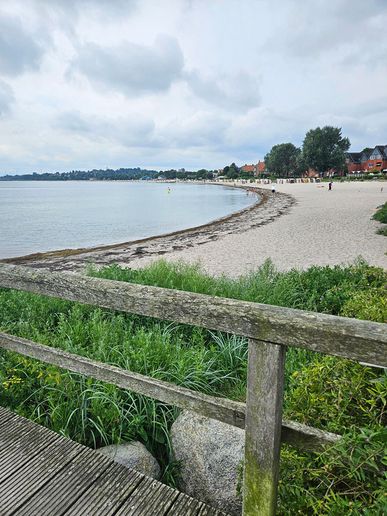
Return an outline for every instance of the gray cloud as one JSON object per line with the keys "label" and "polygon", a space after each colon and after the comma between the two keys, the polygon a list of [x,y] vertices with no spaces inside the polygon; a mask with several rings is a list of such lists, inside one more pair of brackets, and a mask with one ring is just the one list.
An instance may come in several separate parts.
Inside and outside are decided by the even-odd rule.
{"label": "gray cloud", "polygon": [[0,73],[11,76],[16,76],[28,70],[38,69],[42,60],[43,55],[45,51],[41,37],[38,37],[26,31],[19,19],[15,17],[5,16],[0,16]]}
{"label": "gray cloud", "polygon": [[[334,59],[342,59],[341,51],[344,55],[343,59],[347,59],[348,54],[352,60],[352,65],[358,59],[380,56],[381,52],[380,41],[378,37],[383,31],[387,20],[387,5],[385,0],[335,0],[331,2],[324,0],[316,0],[308,2],[299,2],[299,0],[284,0],[282,5],[285,15],[276,20],[271,35],[262,47],[266,51],[276,51],[281,50],[285,55],[294,57],[315,59],[324,54],[331,53]],[[363,54],[366,48],[368,53]]]}
{"label": "gray cloud", "polygon": [[138,0],[22,0],[28,2],[34,11],[45,20],[45,22],[52,26],[56,26],[72,37],[77,37],[77,26],[80,18],[84,16],[89,20],[100,20],[105,24],[127,16],[136,10]]}
{"label": "gray cloud", "polygon": [[57,0],[29,0],[35,7],[45,7],[53,12],[56,11],[63,14],[63,13],[71,15],[71,17],[78,16],[80,12],[85,10],[85,8],[93,10],[96,14],[103,13],[105,19],[107,15],[116,16],[121,16],[135,9],[135,8],[139,0]]}
{"label": "gray cloud", "polygon": [[171,146],[178,148],[207,147],[216,147],[222,143],[226,129],[230,124],[230,118],[219,115],[215,115],[208,112],[196,112],[193,116],[187,117],[179,117],[159,129],[161,142],[164,142],[164,147]]}
{"label": "gray cloud", "polygon": [[102,47],[94,43],[88,43],[79,48],[79,52],[72,65],[71,70],[80,72],[86,76],[91,83],[121,92],[130,98],[146,94],[167,91],[173,83],[181,77],[184,61],[182,52],[176,38],[159,35],[152,46],[146,46],[125,42],[116,47]]}
{"label": "gray cloud", "polygon": [[197,70],[185,74],[185,78],[190,88],[195,95],[209,103],[223,108],[232,110],[243,111],[256,107],[260,104],[260,97],[258,80],[246,72],[240,72],[236,74],[214,78],[203,77]]}
{"label": "gray cloud", "polygon": [[13,91],[10,86],[3,81],[0,80],[0,117],[5,115],[9,113],[11,104],[13,103],[14,99]]}
{"label": "gray cloud", "polygon": [[86,138],[92,141],[99,140],[105,140],[129,147],[134,146],[146,146],[151,142],[154,129],[154,123],[152,119],[136,114],[129,117],[121,117],[115,119],[81,114],[79,111],[68,111],[58,115],[55,119],[53,128],[62,130],[66,132]]}

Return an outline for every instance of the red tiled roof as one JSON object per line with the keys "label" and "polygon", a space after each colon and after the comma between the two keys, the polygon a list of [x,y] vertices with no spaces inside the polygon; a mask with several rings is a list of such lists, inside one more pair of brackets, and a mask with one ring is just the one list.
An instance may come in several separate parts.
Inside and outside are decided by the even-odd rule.
{"label": "red tiled roof", "polygon": [[249,165],[245,164],[245,165],[241,167],[242,171],[245,172],[254,172],[255,170],[255,166],[253,165]]}

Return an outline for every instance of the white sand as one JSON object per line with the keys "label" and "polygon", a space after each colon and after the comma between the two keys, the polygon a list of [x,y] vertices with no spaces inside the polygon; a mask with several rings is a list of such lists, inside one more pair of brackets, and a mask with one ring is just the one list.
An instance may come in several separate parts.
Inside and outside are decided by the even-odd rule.
{"label": "white sand", "polygon": [[[377,207],[387,201],[387,182],[360,182],[358,183],[334,183],[332,191],[328,191],[328,184],[292,184],[276,185],[277,192],[284,192],[293,195],[297,202],[287,214],[266,225],[234,234],[225,235],[218,240],[179,251],[171,251],[162,257],[168,260],[180,259],[190,262],[200,261],[208,272],[214,274],[224,273],[235,276],[261,265],[269,257],[279,269],[306,268],[312,265],[328,265],[353,262],[359,255],[372,264],[387,268],[387,237],[376,234],[376,229],[382,226],[371,218]],[[143,267],[156,258],[150,257],[130,261],[129,267]]]}

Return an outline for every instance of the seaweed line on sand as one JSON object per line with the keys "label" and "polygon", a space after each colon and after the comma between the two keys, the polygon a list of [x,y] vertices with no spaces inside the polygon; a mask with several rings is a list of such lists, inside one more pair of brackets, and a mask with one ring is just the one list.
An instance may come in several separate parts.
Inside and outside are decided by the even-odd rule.
{"label": "seaweed line on sand", "polygon": [[130,265],[131,260],[137,260],[143,257],[162,256],[171,251],[177,251],[211,242],[229,234],[244,232],[269,223],[282,215],[286,214],[296,201],[292,195],[277,192],[273,194],[267,190],[250,186],[235,186],[256,194],[259,198],[253,205],[203,225],[160,235],[122,243],[75,249],[66,249],[32,254],[24,256],[0,260],[1,262],[59,271],[74,271],[83,269],[91,263],[97,267],[101,267],[114,263],[119,263],[126,266]]}

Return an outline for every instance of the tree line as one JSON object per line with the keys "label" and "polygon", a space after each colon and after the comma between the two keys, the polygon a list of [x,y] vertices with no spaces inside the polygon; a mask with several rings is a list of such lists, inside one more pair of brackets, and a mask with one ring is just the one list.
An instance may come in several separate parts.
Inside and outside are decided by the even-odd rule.
{"label": "tree line", "polygon": [[325,176],[332,170],[339,173],[345,172],[346,168],[346,153],[350,147],[350,141],[347,137],[343,137],[341,128],[330,126],[326,126],[309,130],[306,134],[303,141],[302,147],[297,147],[291,143],[283,143],[274,145],[270,151],[265,157],[265,166],[268,173],[281,177],[285,177],[300,176],[310,169],[314,170],[321,176]]}
{"label": "tree line", "polygon": [[[325,176],[330,171],[345,172],[346,168],[345,160],[347,151],[350,147],[350,141],[347,137],[343,137],[341,128],[330,126],[326,126],[309,130],[306,134],[301,147],[297,147],[292,143],[282,143],[273,146],[265,156],[265,171],[268,175],[280,177],[289,177],[302,176],[308,169],[313,169],[321,176]],[[173,169],[160,171],[136,168],[104,169],[95,169],[87,171],[74,170],[69,172],[44,173],[40,174],[36,173],[12,176],[8,175],[0,177],[0,180],[51,180],[55,181],[72,180],[138,180],[142,179],[191,180],[211,180],[219,174],[217,170],[200,169],[196,171],[186,171],[182,169],[177,170]],[[222,175],[230,179],[242,178],[247,179],[252,178],[254,174],[250,172],[245,172],[234,163],[223,168]]]}
{"label": "tree line", "polygon": [[121,180],[150,179],[156,177],[159,171],[142,169],[136,168],[104,169],[95,169],[86,171],[74,170],[68,172],[42,173],[36,173],[17,175],[7,175],[0,177],[0,180],[6,181],[19,180],[24,180],[29,181],[33,180],[40,181],[57,181],[80,180]]}
{"label": "tree line", "polygon": [[[320,176],[324,176],[332,170],[339,173],[346,171],[346,153],[350,147],[350,141],[347,137],[343,137],[341,128],[329,126],[325,126],[309,130],[305,136],[301,147],[297,147],[292,143],[283,143],[274,145],[264,158],[265,166],[265,172],[267,175],[286,178],[287,177],[299,177],[306,173],[309,169],[315,170]],[[253,177],[253,172],[245,172],[234,163],[223,168],[223,175],[229,179],[243,178],[248,179]]]}
{"label": "tree line", "polygon": [[58,181],[81,180],[142,180],[159,179],[172,180],[176,179],[183,180],[187,179],[196,180],[202,180],[213,179],[217,171],[202,169],[193,172],[189,171],[172,169],[163,171],[150,170],[138,168],[121,168],[119,169],[95,169],[86,171],[74,170],[69,172],[41,173],[36,173],[17,175],[10,175],[0,176],[0,181]]}

